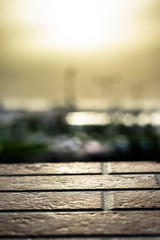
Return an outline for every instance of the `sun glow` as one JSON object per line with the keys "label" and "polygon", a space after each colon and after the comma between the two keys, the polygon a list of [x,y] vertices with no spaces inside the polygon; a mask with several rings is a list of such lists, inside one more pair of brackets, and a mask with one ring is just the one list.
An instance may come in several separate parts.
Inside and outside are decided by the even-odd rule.
{"label": "sun glow", "polygon": [[[133,16],[137,6],[140,8],[139,0],[62,0],[14,0],[14,6],[10,7],[15,10],[9,15],[12,22],[16,22],[24,28],[29,29],[30,33],[27,32],[23,39],[22,33],[18,44],[19,48],[22,42],[23,46],[23,49],[25,44],[34,49],[49,50],[55,49],[64,50],[84,50],[108,47],[109,48],[124,44],[124,45],[129,41],[134,38],[135,34],[134,29],[130,21]],[[144,0],[140,2],[144,4]]]}

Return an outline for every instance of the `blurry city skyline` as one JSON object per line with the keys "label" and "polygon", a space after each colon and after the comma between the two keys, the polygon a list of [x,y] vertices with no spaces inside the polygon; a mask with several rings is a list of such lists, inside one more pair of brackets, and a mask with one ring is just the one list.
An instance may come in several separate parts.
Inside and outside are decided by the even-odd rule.
{"label": "blurry city skyline", "polygon": [[74,80],[74,86],[70,85],[69,88],[72,88],[77,106],[92,108],[104,108],[109,105],[127,105],[132,106],[132,102],[136,102],[146,106],[157,105],[159,100],[160,84],[160,4],[159,0],[82,0],[45,0],[2,0],[0,3],[0,74],[0,99],[9,105],[16,106],[16,99],[24,105],[30,104],[45,107],[48,103],[56,105],[62,105],[66,102],[65,91],[65,82],[70,80],[65,77],[65,72],[68,66],[74,66],[78,69],[75,75],[70,77]]}

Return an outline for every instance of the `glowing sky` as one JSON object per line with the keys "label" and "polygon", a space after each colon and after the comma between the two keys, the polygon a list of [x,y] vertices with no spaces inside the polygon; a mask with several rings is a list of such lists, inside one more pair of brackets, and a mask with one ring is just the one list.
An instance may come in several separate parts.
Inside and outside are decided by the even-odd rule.
{"label": "glowing sky", "polygon": [[[1,43],[0,48],[1,52],[0,61],[1,66],[0,79],[1,86],[0,93],[2,97],[37,97],[50,98],[56,101],[61,101],[63,97],[63,92],[64,70],[68,64],[75,64],[79,69],[76,77],[77,85],[77,95],[79,99],[98,98],[101,90],[95,80],[97,73],[106,77],[112,73],[123,83],[117,85],[117,90],[120,96],[130,96],[129,89],[133,88],[134,81],[136,82],[135,87],[141,82],[145,90],[146,97],[155,95],[158,96],[159,83],[158,82],[159,76],[160,42],[160,0],[0,0],[0,6],[1,12],[0,25]],[[109,90],[107,94],[112,94]]]}
{"label": "glowing sky", "polygon": [[89,50],[94,51],[105,48],[110,49],[123,47],[129,45],[143,44],[144,40],[152,41],[152,33],[156,34],[157,30],[151,15],[156,13],[152,13],[153,7],[155,7],[157,0],[77,0],[6,0],[5,4],[6,12],[4,19],[9,28],[11,28],[14,33],[10,44],[12,48],[17,48],[21,51],[49,52],[60,51],[87,51]]}

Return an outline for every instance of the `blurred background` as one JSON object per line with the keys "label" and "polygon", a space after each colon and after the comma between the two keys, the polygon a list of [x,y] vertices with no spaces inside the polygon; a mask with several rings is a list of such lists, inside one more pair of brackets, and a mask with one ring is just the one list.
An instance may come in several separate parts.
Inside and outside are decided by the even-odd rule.
{"label": "blurred background", "polygon": [[158,159],[160,147],[160,80],[160,0],[154,0],[14,0],[0,0],[0,157],[1,161],[18,161],[31,159],[37,161],[46,160],[50,161],[79,159],[84,160],[101,158],[105,160],[112,159],[127,159],[132,158],[136,160],[152,158]]}

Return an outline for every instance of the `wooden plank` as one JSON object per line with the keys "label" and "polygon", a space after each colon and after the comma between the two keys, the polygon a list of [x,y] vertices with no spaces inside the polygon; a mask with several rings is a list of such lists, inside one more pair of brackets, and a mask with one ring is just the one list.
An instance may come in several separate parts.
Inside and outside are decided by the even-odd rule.
{"label": "wooden plank", "polygon": [[115,174],[124,173],[160,173],[160,163],[152,161],[146,161],[140,162],[137,161],[133,162],[114,162],[104,163],[104,172],[107,173]]}
{"label": "wooden plank", "polygon": [[106,235],[119,234],[132,235],[143,234],[148,235],[155,234],[160,235],[160,211],[156,212],[146,211],[142,212],[134,211],[136,212],[77,212],[43,213],[0,213],[0,236],[27,236],[25,235],[34,236],[45,236],[82,235],[86,236],[89,235]]}
{"label": "wooden plank", "polygon": [[20,164],[0,164],[0,175],[21,175],[26,174],[24,175],[33,174],[80,174],[96,174],[101,173],[101,163],[99,162],[87,162],[89,163],[81,162],[75,162],[73,163],[40,163]]}
{"label": "wooden plank", "polygon": [[34,176],[12,177],[0,177],[0,191],[17,190],[23,191],[28,190],[65,190],[82,189],[80,190],[91,189],[97,190],[100,189],[130,189],[134,188],[138,189],[155,188],[160,188],[156,180],[154,175],[115,175],[117,176],[109,175],[88,175],[82,176],[78,176]]}
{"label": "wooden plank", "polygon": [[160,210],[160,191],[157,191],[152,190],[148,191],[123,191],[109,192],[105,192],[104,195],[104,202],[105,208],[106,210],[117,209],[132,209],[130,208],[137,209],[135,208],[142,209],[147,208],[152,209],[159,208]]}
{"label": "wooden plank", "polygon": [[102,204],[101,193],[99,192],[50,192],[24,193],[2,193],[1,191],[0,196],[0,210],[46,210],[75,209],[102,209]]}

